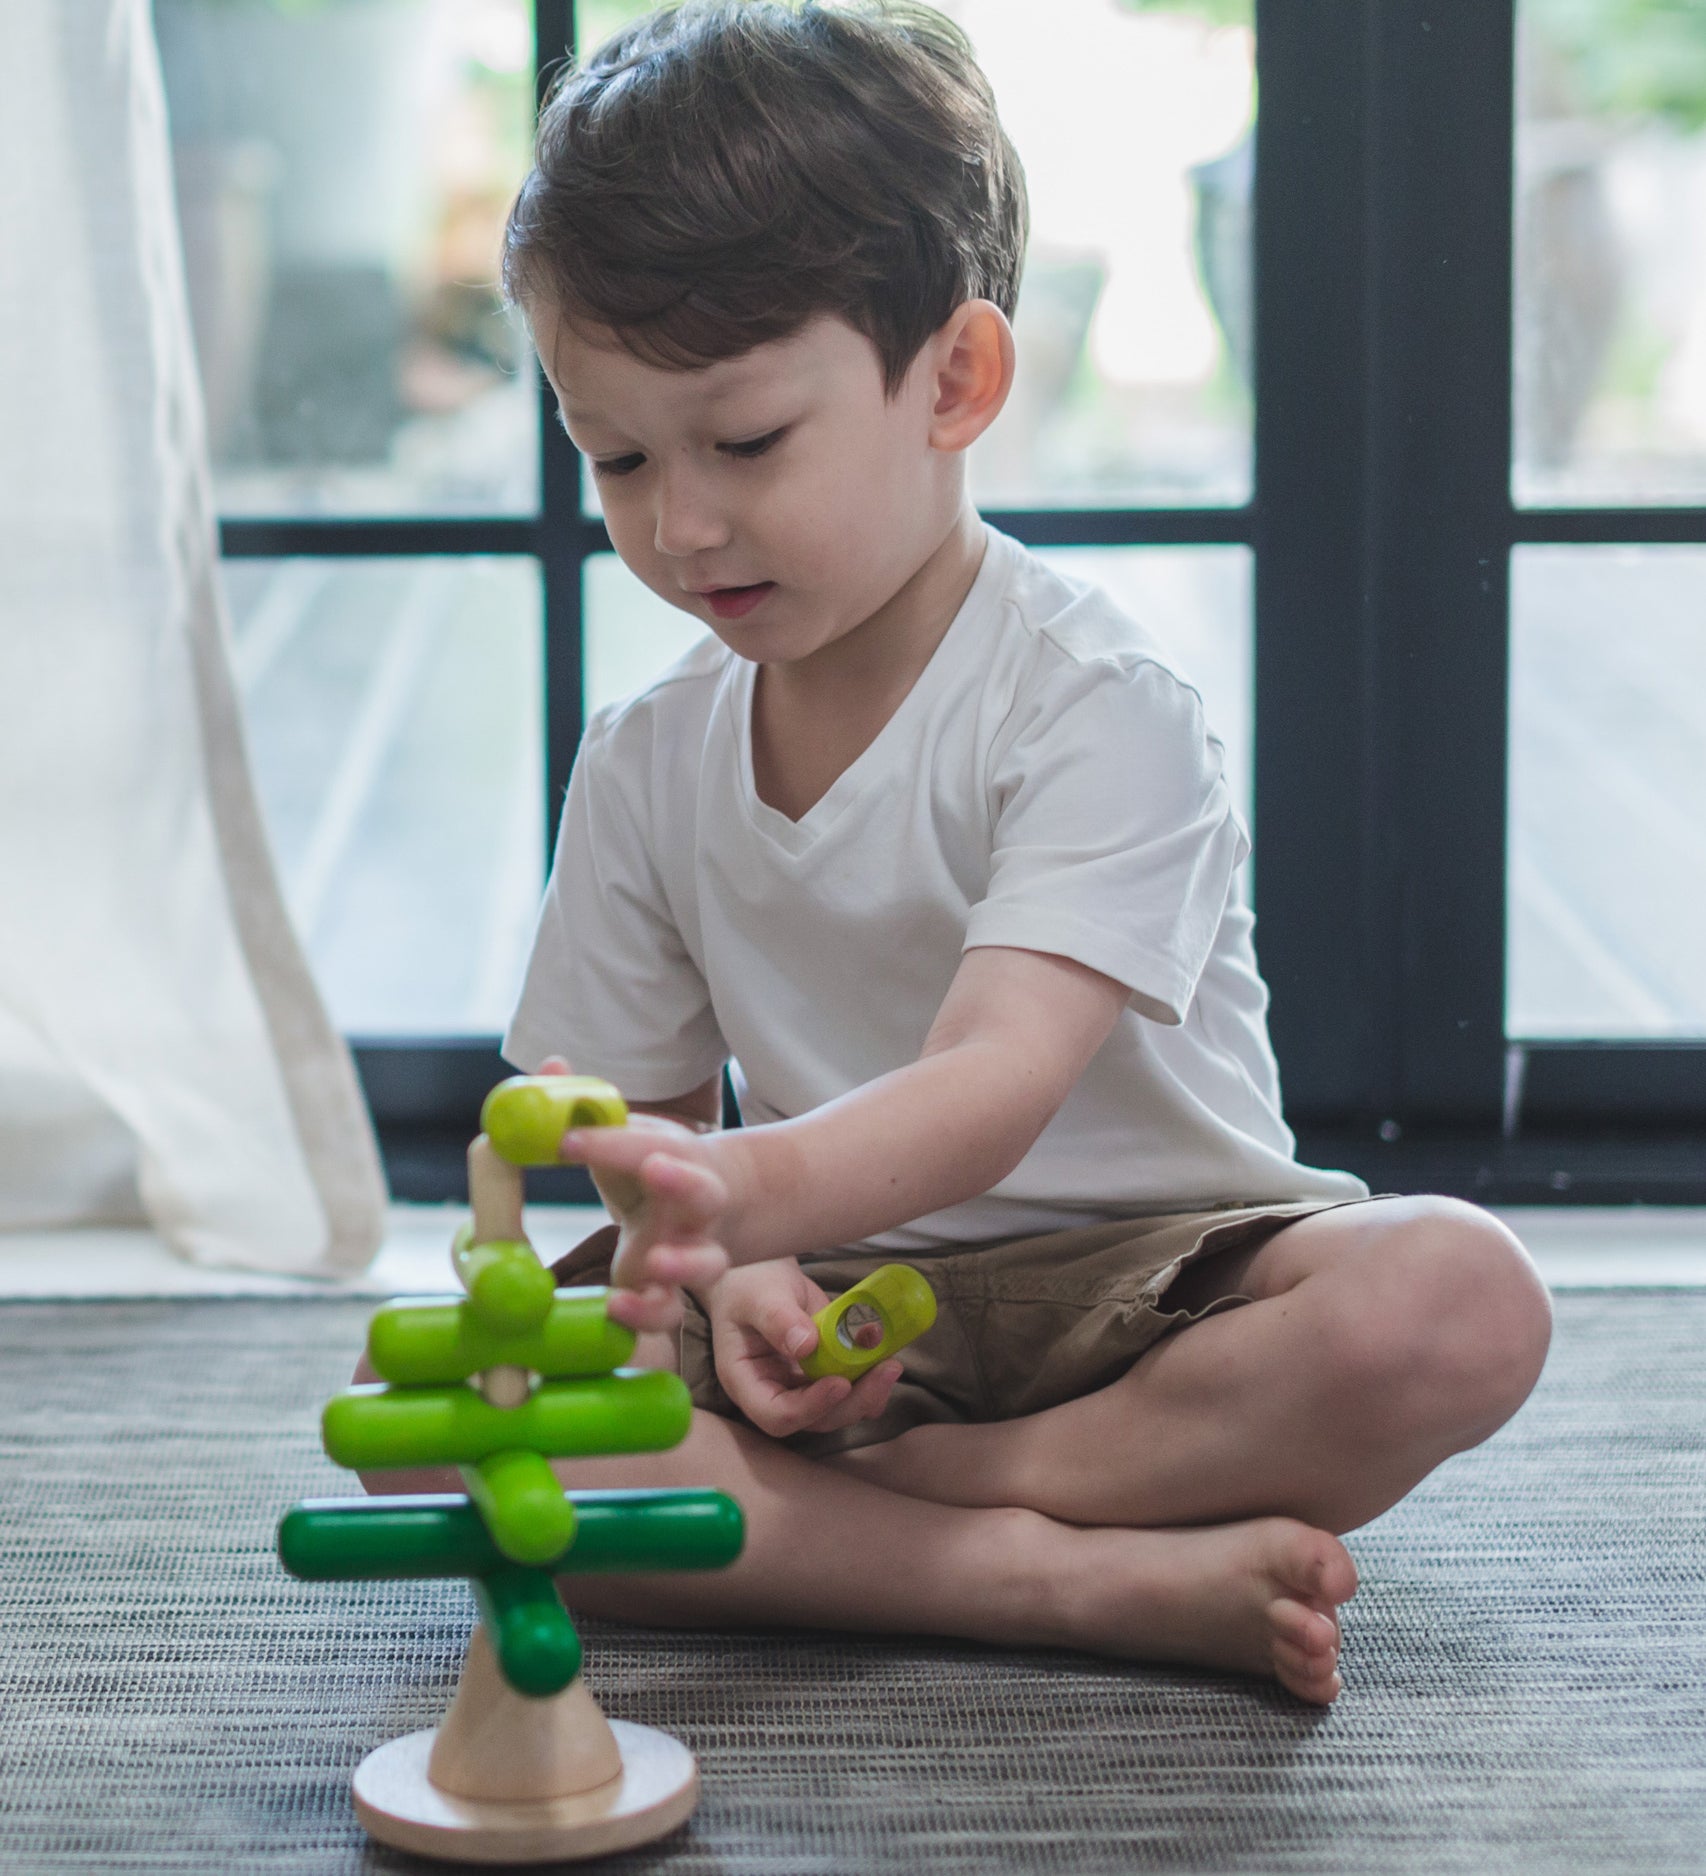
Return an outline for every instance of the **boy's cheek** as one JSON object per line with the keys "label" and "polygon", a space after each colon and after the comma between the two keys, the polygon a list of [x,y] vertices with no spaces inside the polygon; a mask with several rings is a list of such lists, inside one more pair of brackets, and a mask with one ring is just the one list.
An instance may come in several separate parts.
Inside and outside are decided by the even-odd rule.
{"label": "boy's cheek", "polygon": [[607,529],[618,556],[649,590],[666,603],[705,623],[705,603],[684,591],[681,570],[663,561],[654,548],[650,534],[642,528],[638,533],[621,529],[607,512],[605,517]]}

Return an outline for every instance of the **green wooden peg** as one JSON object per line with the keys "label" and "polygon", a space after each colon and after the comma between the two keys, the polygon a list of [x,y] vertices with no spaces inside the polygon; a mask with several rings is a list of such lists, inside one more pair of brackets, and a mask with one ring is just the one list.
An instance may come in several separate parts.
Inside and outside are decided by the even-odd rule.
{"label": "green wooden peg", "polygon": [[[507,1562],[475,1508],[460,1494],[308,1499],[297,1503],[281,1520],[277,1543],[284,1568],[306,1580],[473,1577],[504,1568]],[[577,1520],[572,1547],[549,1563],[555,1573],[588,1574],[633,1571],[722,1569],[740,1554],[745,1524],[738,1504],[724,1493],[706,1488],[612,1488],[568,1493]]]}
{"label": "green wooden peg", "polygon": [[501,1240],[474,1243],[472,1225],[466,1222],[457,1230],[452,1243],[452,1259],[458,1278],[466,1291],[473,1318],[491,1333],[517,1335],[536,1330],[547,1318],[555,1292],[551,1272],[543,1265],[530,1245],[523,1241]]}
{"label": "green wooden peg", "polygon": [[543,1699],[559,1692],[580,1673],[582,1645],[550,1575],[537,1569],[511,1566],[473,1580],[473,1589],[504,1677],[518,1693]]}
{"label": "green wooden peg", "polygon": [[512,1408],[493,1407],[470,1387],[389,1387],[371,1384],[349,1388],[326,1403],[322,1418],[323,1444],[333,1462],[354,1469],[383,1469],[425,1464],[472,1464],[495,1453],[516,1449],[557,1457],[661,1451],[683,1440],[691,1422],[691,1397],[679,1376],[664,1370],[623,1370],[601,1377],[543,1383],[523,1404]]}
{"label": "green wooden peg", "polygon": [[480,1125],[496,1152],[513,1166],[557,1165],[562,1136],[572,1127],[625,1125],[629,1110],[614,1085],[593,1076],[516,1076],[503,1081],[490,1091],[482,1106]]}
{"label": "green wooden peg", "polygon": [[531,1451],[510,1450],[493,1454],[461,1469],[469,1494],[500,1552],[515,1564],[546,1565],[569,1549],[575,1534],[575,1514],[546,1459]]}
{"label": "green wooden peg", "polygon": [[[927,1280],[914,1268],[899,1264],[881,1266],[820,1311],[813,1318],[819,1330],[819,1343],[799,1364],[809,1379],[841,1374],[852,1381],[927,1331],[936,1318],[936,1300]],[[873,1312],[882,1330],[882,1339],[870,1348],[854,1344],[847,1316],[860,1308]]]}
{"label": "green wooden peg", "polygon": [[629,1361],[635,1345],[635,1332],[608,1319],[606,1287],[557,1290],[544,1320],[536,1327],[516,1334],[491,1329],[460,1302],[437,1299],[397,1302],[378,1310],[369,1325],[368,1354],[375,1371],[388,1382],[410,1385],[463,1381],[493,1366],[514,1365],[552,1379],[605,1374]]}
{"label": "green wooden peg", "polygon": [[461,1494],[399,1495],[368,1498],[317,1498],[298,1501],[281,1519],[277,1536],[278,1553],[285,1570],[308,1581],[474,1576],[503,1566],[505,1561],[469,1500]]}

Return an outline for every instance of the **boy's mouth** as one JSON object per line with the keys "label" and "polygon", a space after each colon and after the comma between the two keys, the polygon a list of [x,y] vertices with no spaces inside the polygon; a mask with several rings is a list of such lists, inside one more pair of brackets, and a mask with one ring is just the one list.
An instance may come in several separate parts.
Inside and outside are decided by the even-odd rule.
{"label": "boy's mouth", "polygon": [[761,582],[753,585],[712,589],[703,595],[719,618],[731,618],[743,616],[759,603],[774,587],[775,582]]}

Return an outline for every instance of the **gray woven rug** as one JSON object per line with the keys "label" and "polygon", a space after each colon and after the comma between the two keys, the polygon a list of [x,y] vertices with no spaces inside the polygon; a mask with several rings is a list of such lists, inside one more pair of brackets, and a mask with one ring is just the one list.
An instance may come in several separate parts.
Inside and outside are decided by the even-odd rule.
{"label": "gray woven rug", "polygon": [[[675,1730],[701,1755],[706,1796],[684,1834],[599,1868],[703,1876],[1020,1871],[1665,1872],[1706,1871],[1706,1292],[1566,1293],[1548,1375],[1518,1420],[1351,1540],[1364,1585],[1347,1618],[1346,1695],[1322,1714],[1252,1681],[906,1639],[665,1633],[586,1623],[590,1678],[610,1712]],[[367,1846],[348,1808],[347,1774],[371,1745],[436,1720],[448,1700],[472,1613],[461,1584],[300,1585],[282,1574],[271,1549],[276,1515],[299,1494],[350,1489],[316,1448],[317,1407],[346,1378],[370,1305],[264,1301],[0,1306],[0,1868],[8,1872],[276,1872],[281,1876],[444,1868]]]}

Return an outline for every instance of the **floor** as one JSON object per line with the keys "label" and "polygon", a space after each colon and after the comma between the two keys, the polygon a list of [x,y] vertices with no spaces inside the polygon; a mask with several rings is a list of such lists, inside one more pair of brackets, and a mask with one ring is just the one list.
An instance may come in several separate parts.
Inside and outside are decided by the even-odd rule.
{"label": "floor", "polygon": [[[1554,1349],[1531,1401],[1489,1441],[1444,1463],[1393,1509],[1348,1536],[1361,1586],[1345,1612],[1345,1697],[1323,1712],[1241,1676],[912,1635],[670,1629],[584,1621],[589,1683],[612,1716],[667,1729],[699,1755],[704,1797],[694,1820],[670,1842],[602,1867],[611,1876],[1408,1876],[1701,1876],[1706,1845],[1706,1289],[1579,1288],[1559,1294]],[[472,1623],[468,1590],[458,1581],[297,1582],[277,1565],[276,1525],[293,1501],[356,1489],[319,1449],[320,1406],[344,1382],[372,1300],[12,1302],[0,1315],[0,1870],[34,1876],[430,1876],[444,1866],[366,1849],[349,1801],[349,1775],[367,1750],[443,1717]],[[880,1582],[895,1560],[873,1543],[866,1563]]]}
{"label": "floor", "polygon": [[[40,1298],[284,1295],[393,1296],[451,1289],[447,1252],[450,1238],[465,1212],[457,1205],[395,1205],[386,1240],[372,1266],[358,1277],[338,1282],[199,1268],[178,1261],[150,1231],[89,1228],[77,1231],[0,1233],[0,1296]],[[1706,1287],[1706,1208],[1513,1207],[1499,1214],[1527,1246],[1553,1289],[1608,1287]],[[604,1220],[593,1208],[534,1206],[527,1213],[532,1241],[542,1254],[560,1255]]]}

